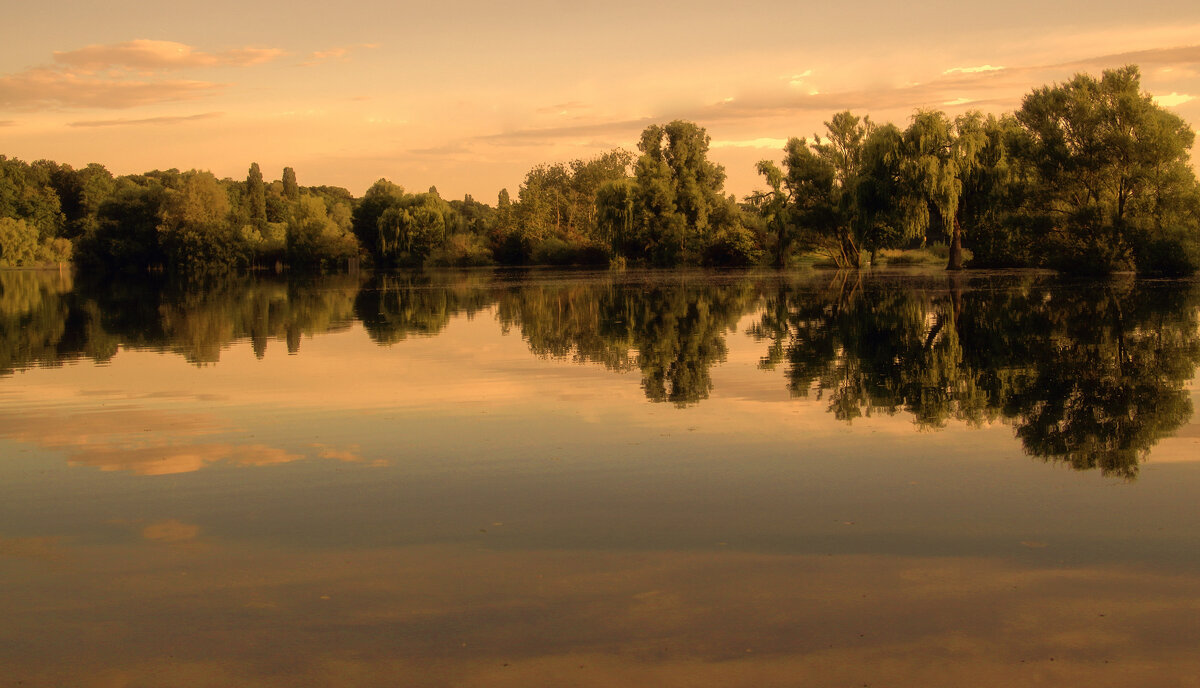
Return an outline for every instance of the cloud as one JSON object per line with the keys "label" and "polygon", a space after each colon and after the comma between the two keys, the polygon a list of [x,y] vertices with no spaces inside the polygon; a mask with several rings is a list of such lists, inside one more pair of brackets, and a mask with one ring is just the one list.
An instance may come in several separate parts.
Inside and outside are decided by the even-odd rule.
{"label": "cloud", "polygon": [[813,74],[812,68],[800,73],[794,74],[783,78],[788,81],[789,86],[797,88],[804,85],[807,78]]}
{"label": "cloud", "polygon": [[17,123],[13,120],[0,120],[0,127],[6,127],[13,126]]}
{"label": "cloud", "polygon": [[1109,54],[1062,63],[1053,66],[1062,67],[1108,67],[1121,66],[1127,64],[1137,64],[1141,66],[1186,65],[1200,63],[1200,45],[1192,45],[1167,48],[1157,48]]}
{"label": "cloud", "polygon": [[328,61],[341,61],[349,59],[351,53],[357,50],[364,49],[375,49],[379,44],[367,43],[348,46],[340,46],[310,53],[310,59],[299,64],[302,66],[313,66]]}
{"label": "cloud", "polygon": [[122,68],[136,70],[182,69],[208,67],[248,66],[270,61],[284,54],[283,50],[271,48],[239,48],[216,53],[208,53],[179,42],[143,39],[105,45],[91,45],[74,51],[56,51],[53,55],[56,63],[83,70],[99,70],[113,68]]}
{"label": "cloud", "polygon": [[129,80],[121,78],[100,77],[46,68],[34,68],[19,73],[0,77],[0,107],[24,110],[46,108],[91,108],[124,109],[145,105],[194,99],[221,86],[214,83],[192,80]]}
{"label": "cloud", "polygon": [[956,67],[945,70],[942,74],[965,73],[977,73],[994,71],[998,71],[1005,68],[1001,66],[981,65],[982,66],[970,67]]}
{"label": "cloud", "polygon": [[193,115],[181,116],[165,116],[137,119],[122,119],[100,120],[70,122],[67,126],[74,127],[96,127],[163,124],[167,125],[193,121],[210,119],[222,116],[225,113],[217,112],[210,112]]}
{"label": "cloud", "polygon": [[51,108],[88,108],[121,109],[196,98],[224,85],[206,81],[156,77],[164,72],[207,67],[243,67],[268,62],[284,54],[283,50],[272,48],[240,48],[213,53],[201,51],[185,44],[169,41],[140,39],[111,45],[92,45],[73,51],[53,52],[53,65],[32,67],[23,71],[0,76],[0,108],[28,110]]}
{"label": "cloud", "polygon": [[0,436],[65,452],[71,465],[89,466],[104,471],[121,471],[141,475],[164,475],[191,472],[219,463],[240,466],[266,466],[287,463],[305,458],[300,454],[262,444],[240,444],[214,440],[228,428],[224,422],[205,414],[139,408],[131,405],[111,405],[103,411],[68,412],[36,411],[14,414],[0,419]]}
{"label": "cloud", "polygon": [[558,115],[562,116],[583,111],[590,110],[591,106],[586,103],[578,101],[570,101],[539,108],[535,112],[536,114],[547,115]]}
{"label": "cloud", "polygon": [[1173,92],[1165,95],[1154,96],[1154,101],[1159,105],[1165,107],[1172,107],[1196,100],[1196,96]]}
{"label": "cloud", "polygon": [[379,467],[389,465],[389,461],[382,459],[375,460],[368,462],[361,454],[361,450],[360,446],[356,444],[350,445],[344,449],[340,449],[328,445],[317,443],[309,445],[317,450],[317,457],[322,459],[335,460],[348,463],[361,463],[375,467]]}
{"label": "cloud", "polygon": [[787,143],[787,139],[773,138],[758,138],[746,140],[721,140],[711,141],[710,148],[729,148],[733,147],[746,148],[763,148],[782,149]]}
{"label": "cloud", "polygon": [[600,122],[560,127],[528,128],[481,136],[475,139],[497,145],[509,145],[516,146],[535,145],[564,138],[576,138],[615,134],[624,136],[632,132],[634,136],[648,125],[657,122],[661,118],[645,117],[637,119]]}

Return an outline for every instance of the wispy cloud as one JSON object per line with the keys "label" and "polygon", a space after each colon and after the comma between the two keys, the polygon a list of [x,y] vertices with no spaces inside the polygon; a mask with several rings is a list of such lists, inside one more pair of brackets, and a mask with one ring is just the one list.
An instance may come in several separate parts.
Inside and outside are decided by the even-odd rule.
{"label": "wispy cloud", "polygon": [[94,108],[123,109],[149,104],[186,100],[198,97],[221,86],[214,83],[195,80],[155,80],[100,77],[47,68],[33,68],[17,74],[0,76],[0,106],[20,110],[46,108]]}
{"label": "wispy cloud", "polygon": [[1157,48],[1109,54],[1061,63],[1053,66],[1082,68],[1087,67],[1111,67],[1129,64],[1137,64],[1143,67],[1154,66],[1186,65],[1200,63],[1200,45],[1190,45],[1170,48]]}
{"label": "wispy cloud", "polygon": [[978,73],[996,71],[1004,69],[1002,66],[982,65],[981,66],[969,67],[956,67],[945,70],[942,74],[965,73]]}
{"label": "wispy cloud", "polygon": [[763,148],[782,149],[787,143],[787,139],[775,138],[755,138],[757,139],[739,140],[715,140],[710,142],[710,148]]}
{"label": "wispy cloud", "polygon": [[563,116],[571,114],[577,114],[591,109],[591,105],[578,101],[571,101],[543,107],[537,109],[535,114],[548,115],[558,115]]}
{"label": "wispy cloud", "polygon": [[135,119],[117,119],[82,121],[69,122],[67,126],[76,127],[98,127],[140,125],[168,125],[194,121],[211,119],[222,116],[223,112],[210,112],[184,116],[165,116]]}
{"label": "wispy cloud", "polygon": [[577,138],[610,135],[625,135],[632,131],[635,135],[648,125],[656,122],[661,118],[645,117],[643,118],[604,122],[597,122],[568,126],[519,129],[505,132],[477,137],[477,140],[497,145],[536,145],[565,138]]}
{"label": "wispy cloud", "polygon": [[13,126],[17,123],[13,120],[0,120],[0,127],[6,127]]}
{"label": "wispy cloud", "polygon": [[801,72],[780,78],[787,81],[789,85],[794,88],[799,88],[806,85],[807,78],[811,76],[813,72],[812,68]]}
{"label": "wispy cloud", "polygon": [[216,52],[207,52],[179,42],[139,39],[122,43],[88,46],[76,50],[53,52],[53,64],[32,67],[25,70],[0,76],[0,107],[22,110],[87,108],[120,109],[195,98],[224,85],[208,81],[167,77],[167,73],[188,69],[222,67],[245,67],[271,61],[286,53],[276,48],[239,48]]}
{"label": "wispy cloud", "polygon": [[343,61],[349,59],[352,52],[363,49],[374,49],[379,47],[378,44],[370,43],[365,43],[346,46],[333,47],[325,50],[317,51],[310,53],[309,59],[301,63],[301,66],[311,66],[329,61]]}
{"label": "wispy cloud", "polygon": [[272,48],[241,48],[212,53],[198,50],[191,46],[173,41],[140,39],[120,43],[104,45],[92,45],[72,51],[57,51],[53,53],[55,63],[82,70],[100,70],[114,68],[145,70],[180,69],[225,66],[246,66],[263,63],[277,58],[284,54],[284,50]]}

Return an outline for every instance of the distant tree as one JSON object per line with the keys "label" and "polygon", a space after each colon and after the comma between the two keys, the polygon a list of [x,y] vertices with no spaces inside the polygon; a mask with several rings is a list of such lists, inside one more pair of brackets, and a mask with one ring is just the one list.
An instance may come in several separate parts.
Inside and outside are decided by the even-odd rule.
{"label": "distant tree", "polygon": [[631,178],[606,181],[596,191],[595,205],[597,212],[596,224],[598,238],[609,247],[612,255],[624,257],[629,254],[634,236],[636,209],[636,186]]}
{"label": "distant tree", "polygon": [[1149,95],[1141,91],[1139,70],[1135,65],[1105,71],[1100,79],[1080,73],[1064,84],[1039,88],[1027,95],[1015,116],[1028,134],[1027,154],[1037,172],[1036,191],[1029,205],[1039,226],[1047,261],[1067,269],[1107,272],[1130,265],[1140,247],[1151,246],[1156,241],[1174,242],[1176,254],[1195,243],[1200,226],[1194,210],[1197,196],[1195,176],[1189,165],[1189,151],[1195,136],[1184,120],[1156,105]]}
{"label": "distant tree", "polygon": [[764,177],[770,189],[752,194],[748,200],[762,221],[768,237],[772,263],[777,267],[785,267],[798,237],[798,228],[791,214],[791,197],[783,185],[784,175],[775,163],[769,160],[763,160],[758,163],[756,168],[759,174]]}
{"label": "distant tree", "polygon": [[936,211],[944,233],[949,240],[948,270],[963,269],[961,226],[958,218],[960,201],[963,193],[963,180],[976,166],[979,153],[986,140],[981,129],[973,118],[961,119],[964,127],[961,131],[940,111],[922,110],[917,113],[905,134],[907,169],[915,187]]}
{"label": "distant tree", "polygon": [[353,235],[330,216],[325,201],[314,195],[304,194],[298,199],[295,212],[289,217],[286,233],[286,254],[289,264],[296,267],[313,267],[336,266],[357,254],[357,243]]}
{"label": "distant tree", "polygon": [[380,239],[379,220],[385,211],[400,204],[405,196],[404,188],[381,178],[368,189],[354,211],[352,218],[352,228],[360,243],[378,261],[383,260],[383,249]]}
{"label": "distant tree", "polygon": [[135,175],[116,178],[112,192],[98,207],[95,228],[79,239],[76,254],[80,262],[89,267],[103,268],[107,271],[125,271],[144,272],[155,266],[162,266],[165,259],[161,247],[158,229],[166,196],[166,188],[159,178],[146,175]]}
{"label": "distant tree", "polygon": [[[676,120],[664,126],[652,125],[643,131],[638,147],[642,154],[635,169],[643,227],[648,244],[654,246],[658,261],[678,262],[687,259],[687,252],[696,250],[710,230],[710,217],[715,208],[724,204],[723,189],[725,174],[723,167],[707,160],[710,138],[704,129],[691,122]],[[678,250],[673,246],[678,240]]]}
{"label": "distant tree", "polygon": [[230,221],[231,210],[228,195],[211,173],[193,171],[183,175],[180,187],[167,190],[159,230],[169,266],[178,273],[190,276],[203,276],[223,273],[235,269],[245,262],[245,248],[239,234]]}
{"label": "distant tree", "polygon": [[59,168],[48,161],[40,161],[31,165],[17,159],[10,159],[0,154],[0,216],[24,220],[39,231],[39,241],[44,242],[61,236],[66,222],[59,197],[52,184],[52,175]]}
{"label": "distant tree", "polygon": [[246,189],[247,209],[250,221],[259,228],[267,222],[266,201],[266,190],[259,164],[255,162],[250,165],[246,182]]}
{"label": "distant tree", "polygon": [[299,187],[294,169],[290,167],[285,167],[282,174],[283,194],[286,199],[293,201],[297,200],[299,196]]}
{"label": "distant tree", "polygon": [[0,267],[19,267],[35,263],[38,242],[38,232],[36,228],[24,220],[15,219],[8,217],[0,217]]}

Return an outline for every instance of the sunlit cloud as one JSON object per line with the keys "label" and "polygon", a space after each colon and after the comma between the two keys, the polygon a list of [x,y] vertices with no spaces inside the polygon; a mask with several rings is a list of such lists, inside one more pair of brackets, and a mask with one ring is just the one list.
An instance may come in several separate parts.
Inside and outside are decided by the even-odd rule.
{"label": "sunlit cloud", "polygon": [[118,119],[69,122],[67,126],[74,127],[97,127],[143,125],[168,125],[216,118],[224,114],[220,112],[211,112],[193,115],[181,116],[166,116],[136,119]]}
{"label": "sunlit cloud", "polygon": [[499,145],[535,145],[564,139],[574,139],[590,136],[616,134],[636,138],[637,133],[647,126],[656,122],[658,118],[646,118],[600,122],[559,127],[527,128],[481,136],[475,139]]}
{"label": "sunlit cloud", "polygon": [[1108,68],[1129,64],[1136,64],[1143,68],[1161,66],[1186,66],[1200,62],[1200,45],[1189,45],[1180,47],[1147,49],[1108,54],[1065,62],[1055,66],[1070,67],[1103,67]]}
{"label": "sunlit cloud", "polygon": [[0,127],[6,127],[13,126],[17,123],[13,120],[0,120]]}
{"label": "sunlit cloud", "polygon": [[24,110],[50,107],[123,109],[146,105],[195,99],[221,86],[214,83],[195,80],[144,80],[100,77],[47,68],[36,68],[15,74],[0,76],[0,107]]}
{"label": "sunlit cloud", "polygon": [[805,85],[805,79],[812,75],[813,71],[809,69],[801,73],[791,75],[788,77],[784,77],[792,87],[799,87]]}
{"label": "sunlit cloud", "polygon": [[719,140],[710,142],[710,148],[767,148],[782,149],[787,143],[787,139],[775,138],[757,138],[746,140]]}
{"label": "sunlit cloud", "polygon": [[1002,66],[982,65],[981,66],[971,67],[956,67],[945,70],[942,74],[965,73],[978,73],[996,71],[1004,69]]}
{"label": "sunlit cloud", "polygon": [[254,65],[270,61],[284,54],[284,50],[271,48],[242,48],[213,53],[198,50],[186,44],[170,41],[139,39],[110,45],[92,45],[72,51],[57,51],[53,54],[55,62],[82,70],[98,70],[116,67],[137,70],[181,69],[207,67],[233,67]]}
{"label": "sunlit cloud", "polygon": [[343,46],[335,47],[310,53],[309,59],[299,64],[302,66],[313,66],[324,62],[333,61],[343,61],[349,59],[352,52],[362,49],[373,49],[378,48],[378,44],[368,43],[349,46]]}
{"label": "sunlit cloud", "polygon": [[592,109],[588,104],[578,101],[571,101],[556,104],[540,108],[536,110],[536,114],[568,116]]}
{"label": "sunlit cloud", "polygon": [[1159,95],[1153,97],[1154,101],[1159,105],[1165,107],[1173,107],[1196,100],[1196,96],[1172,92],[1171,94]]}

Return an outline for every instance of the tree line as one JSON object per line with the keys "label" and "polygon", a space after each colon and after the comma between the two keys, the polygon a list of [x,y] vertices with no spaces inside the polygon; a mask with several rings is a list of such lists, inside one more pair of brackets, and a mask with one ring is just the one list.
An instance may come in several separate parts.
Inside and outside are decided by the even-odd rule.
{"label": "tree line", "polygon": [[788,139],[780,162],[765,160],[756,165],[765,188],[740,200],[724,192],[725,170],[708,159],[710,139],[703,128],[687,120],[649,126],[640,137],[637,154],[619,148],[586,160],[537,165],[527,173],[514,199],[502,189],[494,206],[473,199],[445,200],[435,189],[414,193],[381,178],[359,199],[339,186],[300,187],[292,167],[268,184],[256,162],[243,179],[218,179],[209,172],[168,170],[116,177],[96,163],[79,170],[45,160],[28,163],[0,156],[0,267],[72,260],[85,267],[205,275],[285,265],[293,269],[331,269],[359,264],[389,267],[505,265],[794,265],[800,256],[817,256],[840,269],[874,265],[881,250],[944,246],[948,267],[1043,267],[1078,273],[1105,274],[1130,268],[1149,275],[1188,275],[1200,267],[1200,186],[1189,163],[1194,134],[1182,119],[1160,107],[1141,88],[1138,67],[1129,66],[1034,89],[1016,112],[997,117],[974,111],[952,118],[937,110],[917,110],[905,129],[846,111],[832,115],[821,134]]}

